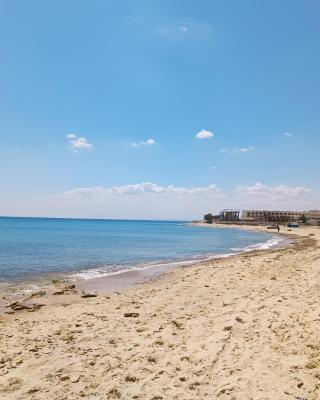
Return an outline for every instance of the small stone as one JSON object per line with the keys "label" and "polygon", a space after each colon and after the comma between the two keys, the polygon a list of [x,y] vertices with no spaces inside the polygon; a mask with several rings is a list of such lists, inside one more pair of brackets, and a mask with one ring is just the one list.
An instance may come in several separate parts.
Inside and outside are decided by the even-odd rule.
{"label": "small stone", "polygon": [[70,381],[71,383],[75,383],[79,382],[81,375],[79,374],[72,374],[70,377]]}
{"label": "small stone", "polygon": [[298,388],[300,388],[305,384],[303,382],[299,382],[297,385]]}
{"label": "small stone", "polygon": [[225,331],[231,331],[232,327],[233,326],[226,326],[222,329]]}
{"label": "small stone", "polygon": [[128,374],[125,378],[125,381],[128,382],[135,382],[139,380],[134,376],[130,375],[129,375]]}
{"label": "small stone", "polygon": [[41,390],[37,387],[34,387],[30,389],[27,391],[27,394],[33,394]]}
{"label": "small stone", "polygon": [[114,388],[110,390],[109,395],[111,395],[114,399],[122,397],[121,396],[121,394],[119,390],[115,388]]}
{"label": "small stone", "polygon": [[311,361],[306,364],[306,368],[311,369],[317,368],[317,363],[315,361]]}
{"label": "small stone", "polygon": [[177,321],[175,320],[172,321],[173,325],[174,325],[179,329],[183,329],[183,325]]}
{"label": "small stone", "polygon": [[148,361],[154,363],[156,362],[156,358],[155,357],[150,355],[148,358]]}
{"label": "small stone", "polygon": [[129,313],[124,313],[124,317],[133,317],[135,318],[139,316],[139,313],[133,312],[127,312]]}

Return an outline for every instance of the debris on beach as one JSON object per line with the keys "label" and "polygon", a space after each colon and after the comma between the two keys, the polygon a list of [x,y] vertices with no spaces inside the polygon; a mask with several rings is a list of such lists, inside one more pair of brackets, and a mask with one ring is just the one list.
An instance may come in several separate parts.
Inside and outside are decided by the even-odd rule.
{"label": "debris on beach", "polygon": [[138,317],[139,315],[139,313],[133,312],[127,312],[129,313],[124,313],[124,317]]}
{"label": "debris on beach", "polygon": [[54,281],[53,283],[56,288],[57,286],[57,290],[56,290],[51,294],[55,295],[74,294],[78,293],[75,287],[75,284],[72,284],[68,282],[62,281]]}
{"label": "debris on beach", "polygon": [[83,292],[81,295],[82,298],[91,298],[99,296],[96,294],[98,293]]}
{"label": "debris on beach", "polygon": [[32,304],[23,304],[23,302],[17,301],[6,306],[6,308],[11,308],[11,311],[22,311],[20,310],[34,311],[38,310],[45,305],[43,304],[36,303]]}

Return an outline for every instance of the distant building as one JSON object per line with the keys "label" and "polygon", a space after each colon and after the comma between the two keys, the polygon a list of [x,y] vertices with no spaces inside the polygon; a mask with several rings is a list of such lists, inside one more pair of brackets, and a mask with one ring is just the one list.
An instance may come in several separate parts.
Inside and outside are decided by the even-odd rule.
{"label": "distant building", "polygon": [[239,221],[240,219],[240,210],[230,209],[225,209],[221,211],[220,210],[219,219],[221,221]]}
{"label": "distant building", "polygon": [[306,214],[307,222],[311,224],[314,224],[319,225],[320,223],[320,210],[309,210]]}
{"label": "distant building", "polygon": [[266,222],[279,223],[302,222],[318,224],[320,223],[320,210],[302,211],[280,211],[258,210],[242,210],[242,220],[245,222]]}

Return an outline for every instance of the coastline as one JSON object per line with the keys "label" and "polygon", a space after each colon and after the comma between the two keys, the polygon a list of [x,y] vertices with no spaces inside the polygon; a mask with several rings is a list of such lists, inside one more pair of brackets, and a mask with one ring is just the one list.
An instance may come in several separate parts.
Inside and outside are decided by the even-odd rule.
{"label": "coastline", "polygon": [[[105,273],[100,275],[93,275],[87,278],[79,278],[80,273],[66,274],[62,274],[51,279],[44,276],[34,280],[25,281],[20,284],[8,283],[8,290],[2,290],[2,295],[0,299],[0,315],[5,312],[11,312],[6,306],[11,303],[20,302],[24,304],[61,304],[61,299],[68,303],[76,301],[80,293],[87,292],[101,294],[106,294],[129,288],[132,286],[148,282],[158,278],[162,274],[169,272],[174,268],[183,268],[205,263],[211,261],[235,256],[254,251],[270,250],[289,246],[291,242],[287,241],[272,243],[273,238],[266,241],[234,250],[228,253],[217,253],[209,255],[198,255],[193,258],[182,260],[161,261],[155,262],[149,265],[138,266],[128,269]],[[224,225],[220,224],[190,223],[185,224],[194,227],[224,228],[229,229],[241,229],[247,231],[254,231],[267,234],[272,237],[285,237],[289,239],[290,235],[272,233],[260,226],[244,226],[236,224],[230,224]],[[75,289],[72,293],[68,290],[65,291],[67,296],[52,296],[56,293],[63,290],[71,284],[75,285]],[[28,301],[29,295],[32,295],[32,302]],[[57,281],[57,284],[52,284],[51,281]],[[37,296],[36,293],[41,293],[41,296]],[[86,275],[92,271],[88,270]]]}
{"label": "coastline", "polygon": [[[111,293],[115,291],[125,289],[137,284],[144,283],[156,279],[162,274],[169,272],[174,268],[181,268],[190,267],[203,264],[211,261],[218,260],[228,257],[232,257],[254,251],[258,251],[271,250],[291,246],[293,237],[286,233],[279,234],[271,233],[261,227],[258,229],[247,229],[243,225],[240,229],[251,231],[255,231],[270,234],[271,236],[291,239],[291,241],[285,241],[282,243],[271,244],[270,247],[264,248],[264,243],[260,243],[256,245],[249,246],[249,249],[243,248],[237,252],[225,254],[217,254],[201,259],[193,259],[182,261],[163,263],[143,268],[130,270],[122,271],[104,276],[99,276],[78,282],[77,285],[80,290],[91,291],[98,293]],[[224,228],[235,229],[240,227],[234,224],[220,228]],[[207,224],[194,224],[192,223],[189,225],[194,226],[207,227]],[[216,227],[213,223],[210,227]]]}
{"label": "coastline", "polygon": [[[225,258],[211,260],[185,268],[177,267],[151,281],[112,293],[91,298],[82,298],[74,294],[63,294],[58,303],[49,304],[32,313],[27,310],[0,316],[1,337],[0,346],[0,397],[5,400],[50,398],[55,400],[88,398],[93,399],[176,399],[212,398],[217,399],[293,399],[298,396],[313,400],[317,400],[320,388],[320,353],[317,332],[319,321],[319,290],[320,228],[308,227],[289,233],[298,240],[293,246],[277,250],[254,251]],[[74,302],[66,300],[75,295]]]}

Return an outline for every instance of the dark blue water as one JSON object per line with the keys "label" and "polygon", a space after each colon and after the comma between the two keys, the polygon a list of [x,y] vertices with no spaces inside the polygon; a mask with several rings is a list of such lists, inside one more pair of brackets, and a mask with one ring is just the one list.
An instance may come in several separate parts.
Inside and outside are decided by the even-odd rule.
{"label": "dark blue water", "polygon": [[265,234],[234,229],[205,228],[188,226],[180,222],[104,220],[59,219],[21,218],[0,218],[0,282],[31,279],[47,276],[76,273],[83,277],[88,277],[110,272],[166,262],[174,262],[208,257],[215,254],[231,253],[249,246],[259,246],[269,240],[271,236]]}

